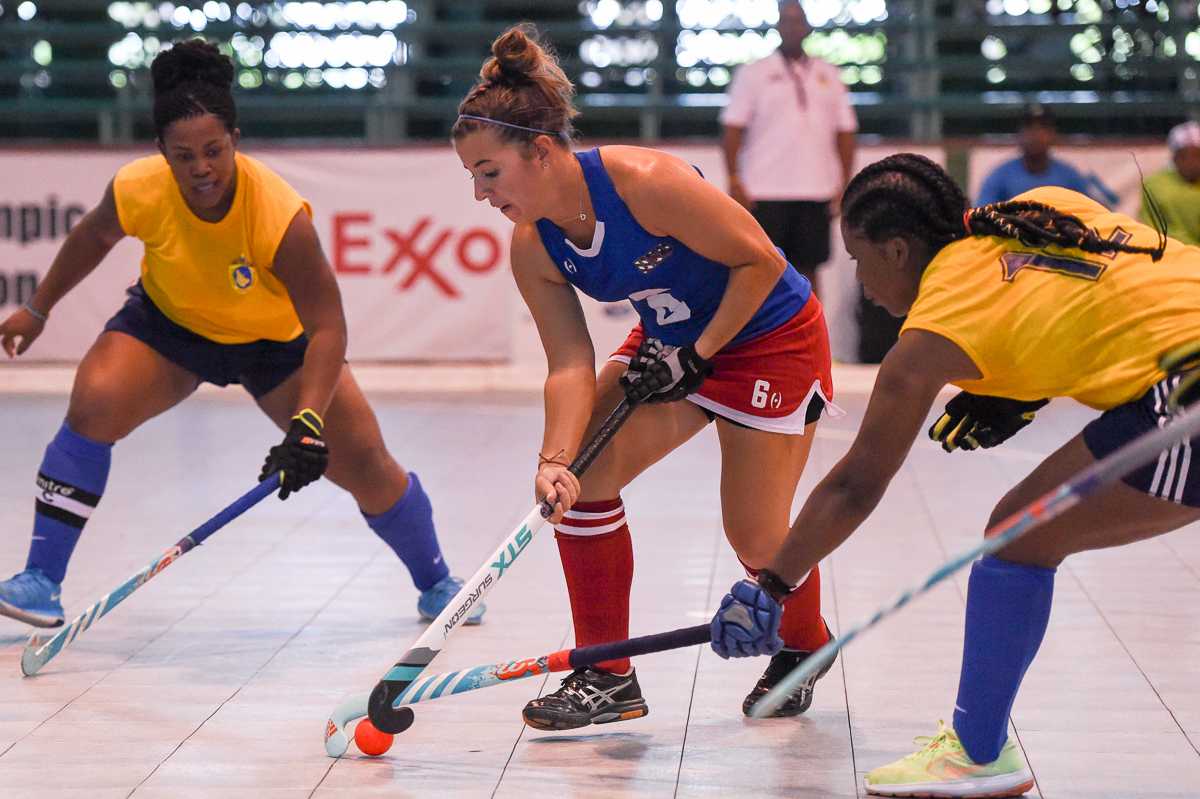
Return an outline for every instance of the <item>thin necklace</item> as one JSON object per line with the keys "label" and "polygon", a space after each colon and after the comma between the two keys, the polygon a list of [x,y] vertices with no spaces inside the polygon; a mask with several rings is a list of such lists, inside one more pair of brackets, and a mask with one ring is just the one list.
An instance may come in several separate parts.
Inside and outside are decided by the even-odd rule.
{"label": "thin necklace", "polygon": [[577,176],[579,211],[577,216],[570,217],[559,224],[569,224],[577,219],[582,222],[587,220],[587,216],[583,210],[583,185],[584,185],[582,164],[572,155],[579,169]]}

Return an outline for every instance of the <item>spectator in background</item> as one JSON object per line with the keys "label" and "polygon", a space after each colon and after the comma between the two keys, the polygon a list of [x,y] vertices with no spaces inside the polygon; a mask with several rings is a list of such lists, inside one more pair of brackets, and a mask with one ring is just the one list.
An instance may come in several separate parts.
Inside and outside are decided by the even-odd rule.
{"label": "spectator in background", "polygon": [[1158,227],[1155,215],[1145,202],[1148,194],[1166,225],[1165,234],[1190,246],[1200,246],[1200,122],[1189,121],[1173,127],[1167,136],[1167,143],[1172,155],[1173,164],[1145,178],[1143,182],[1143,201],[1139,213],[1140,220],[1152,226]]}
{"label": "spectator in background", "polygon": [[739,68],[728,90],[729,102],[720,114],[730,195],[748,209],[795,269],[808,279],[819,297],[816,269],[830,257],[830,219],[852,170],[857,121],[836,67],[806,53],[801,45],[812,30],[798,0],[779,2],[780,46],[773,54]]}
{"label": "spectator in background", "polygon": [[[1070,165],[1052,158],[1049,153],[1057,140],[1056,122],[1049,108],[1035,103],[1025,113],[1019,132],[1020,156],[997,167],[985,179],[975,203],[976,208],[1010,200],[1018,195],[1035,188],[1046,186],[1056,186],[1069,189],[1090,196],[1091,182]],[[1115,204],[1117,198],[1104,190],[1109,205]]]}

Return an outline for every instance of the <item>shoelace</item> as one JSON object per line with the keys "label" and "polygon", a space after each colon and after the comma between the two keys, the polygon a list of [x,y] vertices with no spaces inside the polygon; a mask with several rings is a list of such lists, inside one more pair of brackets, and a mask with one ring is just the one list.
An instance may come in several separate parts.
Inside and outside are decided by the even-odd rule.
{"label": "shoelace", "polygon": [[943,727],[936,736],[921,735],[915,736],[913,740],[914,745],[917,745],[921,750],[930,749],[937,749],[946,744],[951,743],[951,731],[945,728],[943,723]]}
{"label": "shoelace", "polygon": [[560,690],[570,688],[574,688],[579,682],[584,681],[586,670],[580,669],[573,672],[565,678],[562,681]]}
{"label": "shoelace", "polygon": [[809,653],[797,653],[802,656],[793,660],[789,658],[772,657],[764,674],[764,677],[773,681],[777,682],[792,671],[795,667],[807,657]]}

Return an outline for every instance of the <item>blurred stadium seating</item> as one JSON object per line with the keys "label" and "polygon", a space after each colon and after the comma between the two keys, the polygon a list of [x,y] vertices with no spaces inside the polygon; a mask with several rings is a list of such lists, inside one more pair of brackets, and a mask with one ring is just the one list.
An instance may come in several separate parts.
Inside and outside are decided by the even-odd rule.
{"label": "blurred stadium seating", "polygon": [[[122,143],[150,139],[148,63],[162,46],[182,36],[202,36],[220,42],[236,60],[243,133],[258,138],[357,140],[375,144],[445,139],[458,101],[469,89],[493,37],[515,21],[534,21],[558,52],[580,92],[581,130],[588,137],[654,140],[713,136],[725,86],[736,65],[773,49],[776,11],[773,0],[432,0],[351,2],[191,3],[0,0],[0,139]],[[1158,138],[1172,125],[1198,110],[1200,42],[1195,0],[942,0],[811,0],[804,4],[817,31],[807,42],[810,50],[840,65],[865,133],[924,142],[1013,132],[1023,105],[1036,100],[1055,108],[1064,135]]]}

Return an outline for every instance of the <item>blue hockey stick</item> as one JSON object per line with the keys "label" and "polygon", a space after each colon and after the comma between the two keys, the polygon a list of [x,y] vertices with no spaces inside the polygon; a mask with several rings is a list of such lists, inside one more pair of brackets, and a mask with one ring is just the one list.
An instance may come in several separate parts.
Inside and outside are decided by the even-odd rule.
{"label": "blue hockey stick", "polygon": [[280,485],[280,474],[276,473],[261,483],[182,539],[173,547],[136,572],[117,588],[103,597],[49,639],[43,639],[35,632],[22,652],[21,667],[25,676],[33,676],[66,645],[145,583],[187,552],[199,545],[212,534],[277,490]]}
{"label": "blue hockey stick", "polygon": [[915,598],[979,558],[997,551],[1036,527],[1058,516],[1081,501],[1140,467],[1156,459],[1162,451],[1182,440],[1193,438],[1200,432],[1200,402],[1190,410],[1174,419],[1164,427],[1145,433],[1041,497],[986,533],[982,542],[950,559],[936,569],[924,580],[878,608],[870,618],[843,632],[840,640],[830,642],[807,658],[759,700],[749,715],[754,718],[761,718],[770,714],[783,703],[798,684],[833,661],[835,654],[860,634],[872,628]]}

